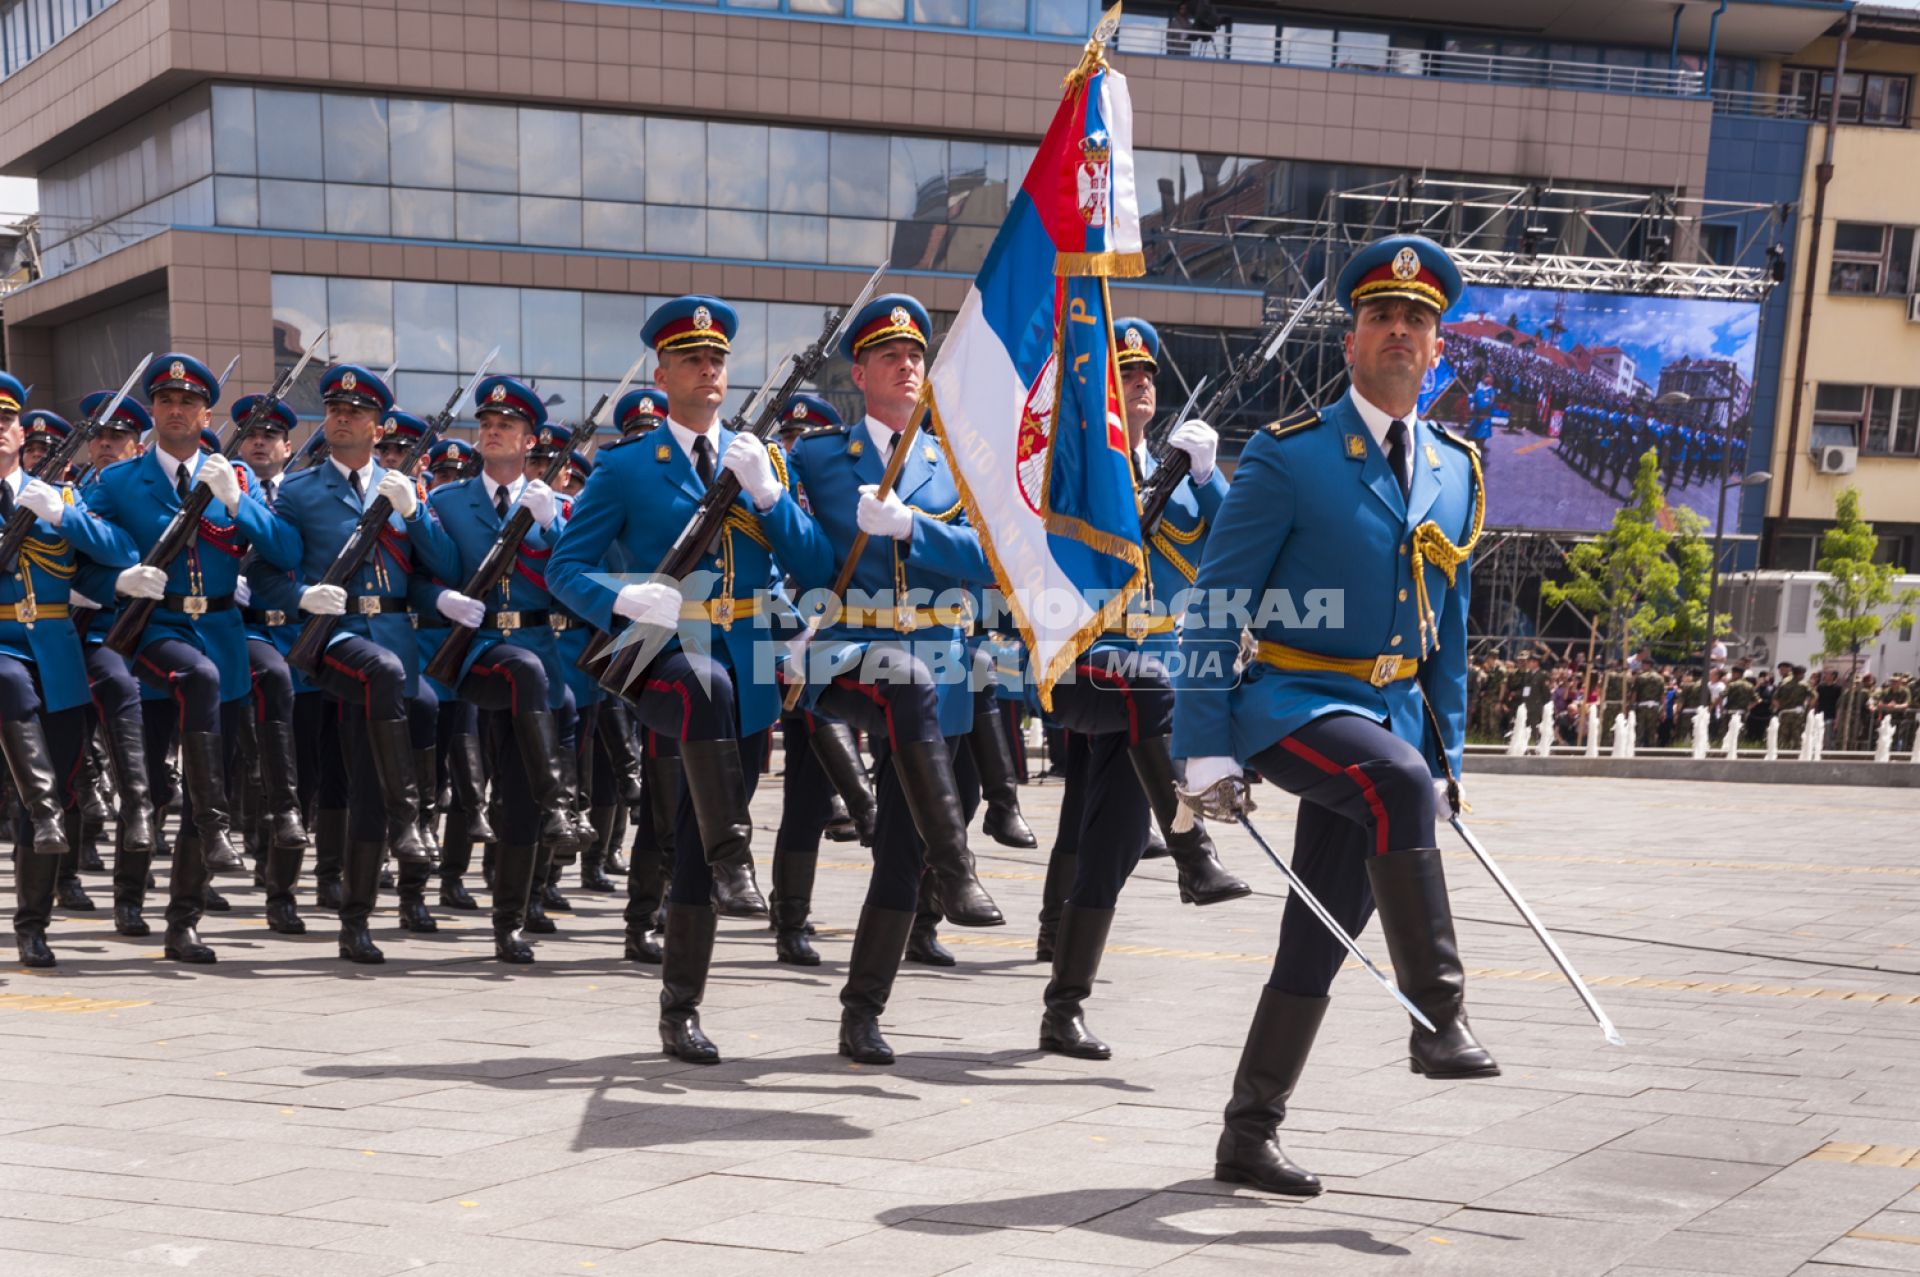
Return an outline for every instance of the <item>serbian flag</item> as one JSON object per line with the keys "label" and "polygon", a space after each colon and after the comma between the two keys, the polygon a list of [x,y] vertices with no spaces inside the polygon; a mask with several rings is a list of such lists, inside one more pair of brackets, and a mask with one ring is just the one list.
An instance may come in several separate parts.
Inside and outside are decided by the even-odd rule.
{"label": "serbian flag", "polygon": [[1147,574],[1122,408],[1107,276],[1140,276],[1144,268],[1132,153],[1132,116],[1125,78],[1105,64],[1104,44],[1118,24],[1118,5],[1105,15],[1066,85],[1062,102],[928,376],[939,438],[1019,633],[1027,644],[1042,706],[1051,708],[1051,689],[1088,643],[1121,618]]}

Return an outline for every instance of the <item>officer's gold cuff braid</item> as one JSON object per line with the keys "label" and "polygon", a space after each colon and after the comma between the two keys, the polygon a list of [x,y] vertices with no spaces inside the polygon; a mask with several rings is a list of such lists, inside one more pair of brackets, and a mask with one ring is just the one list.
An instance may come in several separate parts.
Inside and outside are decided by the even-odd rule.
{"label": "officer's gold cuff braid", "polygon": [[1463,545],[1455,545],[1434,521],[1428,520],[1416,527],[1411,536],[1411,564],[1420,629],[1421,653],[1424,658],[1439,643],[1437,621],[1432,610],[1423,570],[1429,561],[1442,572],[1451,586],[1455,583],[1458,567],[1469,559],[1483,531],[1485,508],[1483,479],[1477,451],[1467,449],[1473,476],[1474,507],[1468,535]]}

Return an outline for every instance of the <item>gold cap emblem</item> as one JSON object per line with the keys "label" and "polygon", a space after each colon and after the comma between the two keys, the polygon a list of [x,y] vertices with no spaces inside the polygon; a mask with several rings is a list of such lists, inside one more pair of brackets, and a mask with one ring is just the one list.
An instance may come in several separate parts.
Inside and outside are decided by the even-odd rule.
{"label": "gold cap emblem", "polygon": [[1126,332],[1125,345],[1131,351],[1138,351],[1144,348],[1144,339],[1139,329],[1130,325]]}
{"label": "gold cap emblem", "polygon": [[505,384],[501,383],[494,386],[490,394],[490,401],[495,403],[504,402],[507,397],[507,392]]}
{"label": "gold cap emblem", "polygon": [[357,386],[357,377],[352,371],[348,371],[342,374],[340,384],[343,389],[349,391],[355,390]]}
{"label": "gold cap emblem", "polygon": [[909,311],[903,306],[895,306],[891,311],[889,316],[891,324],[896,327],[912,327],[912,317]]}
{"label": "gold cap emblem", "polygon": [[792,418],[796,420],[805,420],[808,416],[808,406],[803,402],[799,402],[794,405],[791,414]]}
{"label": "gold cap emblem", "polygon": [[1418,255],[1411,246],[1404,246],[1397,253],[1392,266],[1392,272],[1397,280],[1411,280],[1417,277],[1420,267]]}
{"label": "gold cap emblem", "polygon": [[169,378],[178,380],[186,378],[186,369],[184,364],[181,360],[176,360],[171,363],[169,370]]}
{"label": "gold cap emblem", "polygon": [[712,314],[705,305],[700,305],[695,308],[692,318],[692,322],[695,329],[703,332],[709,330],[712,326]]}

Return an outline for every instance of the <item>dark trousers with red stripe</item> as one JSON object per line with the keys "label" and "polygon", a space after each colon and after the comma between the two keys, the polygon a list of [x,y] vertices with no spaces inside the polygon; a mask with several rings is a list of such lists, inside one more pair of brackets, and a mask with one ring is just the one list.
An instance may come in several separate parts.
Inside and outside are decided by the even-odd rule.
{"label": "dark trousers with red stripe", "polygon": [[963,742],[964,737],[943,738],[939,721],[939,690],[926,663],[906,649],[871,647],[857,670],[837,675],[820,694],[819,708],[867,734],[874,743],[876,808],[874,832],[874,866],[865,903],[872,908],[909,912],[917,910],[921,878],[925,870],[925,846],[914,823],[895,768],[894,751],[903,742],[944,740],[950,754]]}
{"label": "dark trousers with red stripe", "polygon": [[[1252,758],[1251,765],[1263,778],[1299,797],[1292,865],[1313,895],[1356,937],[1374,912],[1367,861],[1370,855],[1435,846],[1436,805],[1429,765],[1418,749],[1381,724],[1354,714],[1336,714],[1317,719]],[[1284,911],[1275,965],[1268,986],[1301,997],[1325,997],[1347,953],[1297,897],[1290,896]]]}
{"label": "dark trousers with red stripe", "polygon": [[499,834],[506,843],[530,845],[538,841],[540,816],[513,732],[512,718],[522,712],[543,711],[549,709],[549,680],[544,666],[536,654],[511,643],[503,642],[489,646],[472,664],[459,686],[459,697],[489,715],[494,725],[487,740],[500,812]]}
{"label": "dark trousers with red stripe", "polygon": [[134,657],[133,670],[143,684],[166,693],[173,701],[176,712],[176,728],[180,733],[218,732],[221,725],[221,683],[218,669],[208,655],[182,639],[163,639],[143,647]]}
{"label": "dark trousers with red stripe", "polygon": [[1075,665],[1071,682],[1062,681],[1053,691],[1054,718],[1077,737],[1066,779],[1070,793],[1063,798],[1063,811],[1078,812],[1077,871],[1068,902],[1085,909],[1114,909],[1123,886],[1146,849],[1153,815],[1127,751],[1142,740],[1170,733],[1173,695],[1164,667],[1153,657],[1134,651],[1101,649],[1085,653]]}
{"label": "dark trousers with red stripe", "polygon": [[248,644],[249,665],[252,676],[255,721],[262,723],[292,723],[294,696],[290,669],[284,656],[273,643],[250,637]]}

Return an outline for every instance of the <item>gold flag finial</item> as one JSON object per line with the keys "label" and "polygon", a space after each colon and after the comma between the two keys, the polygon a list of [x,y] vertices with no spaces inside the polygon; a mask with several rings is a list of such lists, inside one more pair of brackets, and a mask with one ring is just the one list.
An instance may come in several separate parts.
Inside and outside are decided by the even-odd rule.
{"label": "gold flag finial", "polygon": [[1113,40],[1119,27],[1122,4],[1116,3],[1105,12],[1089,38],[1079,65],[1064,78],[1063,87],[1070,88],[1082,83],[1096,71],[1106,66],[1105,46]]}

